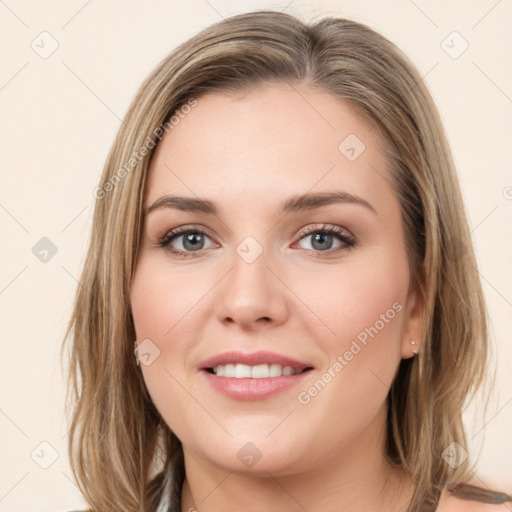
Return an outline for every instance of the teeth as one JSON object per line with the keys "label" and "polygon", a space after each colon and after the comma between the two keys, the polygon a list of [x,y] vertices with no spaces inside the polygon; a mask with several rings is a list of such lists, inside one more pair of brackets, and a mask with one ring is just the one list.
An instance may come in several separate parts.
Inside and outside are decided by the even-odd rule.
{"label": "teeth", "polygon": [[252,376],[252,369],[249,365],[236,364],[235,366],[234,377],[237,378],[251,378]]}
{"label": "teeth", "polygon": [[225,365],[220,365],[213,368],[214,373],[218,376],[240,378],[254,378],[254,379],[285,376],[294,375],[302,372],[300,370],[295,370],[289,366],[282,366],[278,364],[264,364],[253,366],[242,364],[227,364]]}
{"label": "teeth", "polygon": [[270,376],[268,364],[260,364],[262,365],[253,366],[251,369],[251,377],[254,378],[267,378]]}

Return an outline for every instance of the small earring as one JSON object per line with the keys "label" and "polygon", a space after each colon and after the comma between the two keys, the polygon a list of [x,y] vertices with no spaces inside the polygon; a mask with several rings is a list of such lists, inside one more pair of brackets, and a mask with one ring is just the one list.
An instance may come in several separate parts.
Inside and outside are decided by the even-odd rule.
{"label": "small earring", "polygon": [[[419,352],[417,348],[413,348],[412,351],[414,354],[418,354],[418,352]],[[417,345],[416,341],[412,340],[411,339],[411,344],[413,345]]]}
{"label": "small earring", "polygon": [[136,363],[140,368],[140,361],[138,356],[137,341],[135,341],[134,344],[134,354],[136,359]]}

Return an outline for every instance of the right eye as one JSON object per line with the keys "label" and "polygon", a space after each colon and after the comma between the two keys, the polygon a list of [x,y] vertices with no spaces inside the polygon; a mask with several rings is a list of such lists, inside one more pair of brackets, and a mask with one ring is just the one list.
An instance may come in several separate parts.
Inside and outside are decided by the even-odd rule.
{"label": "right eye", "polygon": [[[204,250],[205,239],[211,239],[202,228],[186,226],[184,227],[180,227],[166,232],[157,239],[156,244],[161,247],[162,247],[168,252],[175,255],[185,257],[194,257],[192,254]],[[180,249],[173,248],[173,244],[182,239],[179,244],[184,248]]]}

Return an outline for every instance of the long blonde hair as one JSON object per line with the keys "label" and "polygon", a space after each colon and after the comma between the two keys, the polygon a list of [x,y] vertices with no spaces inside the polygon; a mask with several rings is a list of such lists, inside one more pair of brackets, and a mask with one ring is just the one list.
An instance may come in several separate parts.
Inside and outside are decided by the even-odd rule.
{"label": "long blonde hair", "polygon": [[410,510],[414,511],[434,500],[441,488],[468,480],[472,469],[468,459],[456,467],[446,463],[441,454],[453,443],[467,447],[462,418],[464,406],[483,380],[488,357],[487,317],[469,229],[451,154],[435,104],[415,67],[393,43],[366,26],[353,21],[329,17],[307,24],[288,14],[260,10],[228,18],[207,28],[184,43],[163,60],[140,87],[120,127],[105,164],[99,187],[94,192],[96,200],[91,238],[63,348],[70,338],[68,404],[72,411],[69,435],[69,449],[72,469],[82,492],[94,512],[154,511],[162,491],[162,470],[170,465],[174,471],[174,507],[178,506],[184,468],[181,444],[162,419],[148,393],[133,353],[135,334],[130,305],[130,284],[143,224],[142,204],[149,163],[166,123],[192,99],[216,90],[248,91],[265,84],[279,82],[308,84],[347,102],[373,122],[385,141],[394,189],[400,202],[412,280],[420,285],[426,301],[426,322],[419,356],[401,362],[389,395],[386,452],[389,461],[411,475],[417,485]]}

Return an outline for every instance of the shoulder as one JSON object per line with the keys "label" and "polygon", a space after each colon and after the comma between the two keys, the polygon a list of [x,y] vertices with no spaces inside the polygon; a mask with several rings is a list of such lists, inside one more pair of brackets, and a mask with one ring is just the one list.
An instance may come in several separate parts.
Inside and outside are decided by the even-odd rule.
{"label": "shoulder", "polygon": [[442,494],[436,512],[511,512],[511,501],[490,503],[485,501],[492,501],[494,497],[496,502],[506,493],[500,492],[501,489],[494,488],[490,491],[480,486],[476,480],[470,480],[467,484],[473,488],[467,488],[460,492],[452,493],[449,489],[445,489]]}

